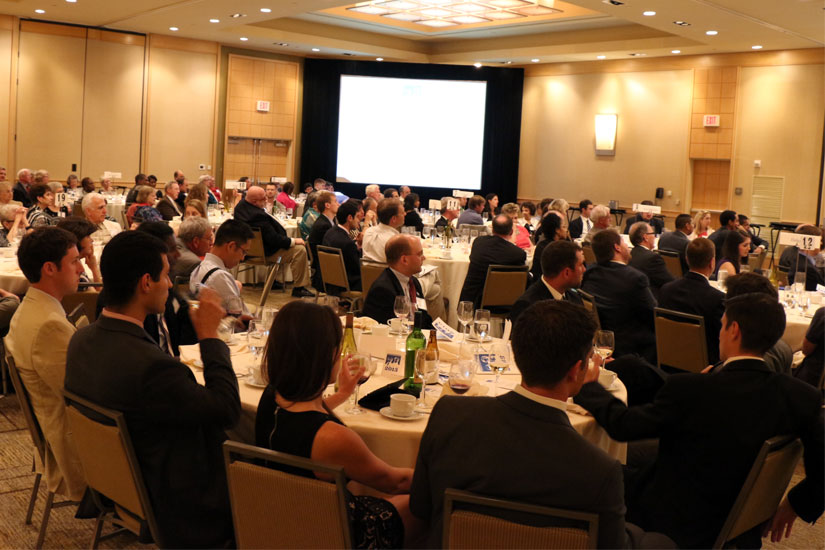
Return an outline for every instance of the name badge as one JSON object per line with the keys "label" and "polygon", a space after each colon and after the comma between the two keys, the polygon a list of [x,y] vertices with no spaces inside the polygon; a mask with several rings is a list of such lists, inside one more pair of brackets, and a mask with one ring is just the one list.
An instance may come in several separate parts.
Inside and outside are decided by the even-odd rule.
{"label": "name badge", "polygon": [[383,372],[390,375],[398,375],[402,373],[401,367],[402,363],[402,356],[399,354],[388,353],[385,358]]}

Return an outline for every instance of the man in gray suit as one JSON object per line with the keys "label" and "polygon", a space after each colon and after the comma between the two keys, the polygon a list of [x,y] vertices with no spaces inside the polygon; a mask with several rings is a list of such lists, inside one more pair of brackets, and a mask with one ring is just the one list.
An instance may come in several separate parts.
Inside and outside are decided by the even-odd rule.
{"label": "man in gray suit", "polygon": [[192,272],[201,262],[201,258],[212,249],[214,241],[214,233],[210,222],[206,218],[198,217],[189,217],[183,221],[178,231],[177,246],[180,256],[173,265],[170,274],[173,283],[177,277],[184,277],[188,279]]}

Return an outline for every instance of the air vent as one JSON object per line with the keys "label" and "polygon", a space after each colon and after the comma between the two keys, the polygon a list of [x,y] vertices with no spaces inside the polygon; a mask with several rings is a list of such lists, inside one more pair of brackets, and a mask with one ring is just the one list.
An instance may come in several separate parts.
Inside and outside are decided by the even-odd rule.
{"label": "air vent", "polygon": [[602,0],[603,3],[610,5],[616,6],[620,6],[624,5],[624,2],[617,0]]}
{"label": "air vent", "polygon": [[677,20],[678,21],[673,21],[673,22],[675,25],[684,27],[691,26],[691,24],[685,21]]}
{"label": "air vent", "polygon": [[765,224],[781,219],[785,181],[785,177],[758,176],[754,176],[753,181],[750,216],[752,222]]}
{"label": "air vent", "polygon": [[639,57],[646,56],[646,53],[630,53],[629,56],[635,57]]}

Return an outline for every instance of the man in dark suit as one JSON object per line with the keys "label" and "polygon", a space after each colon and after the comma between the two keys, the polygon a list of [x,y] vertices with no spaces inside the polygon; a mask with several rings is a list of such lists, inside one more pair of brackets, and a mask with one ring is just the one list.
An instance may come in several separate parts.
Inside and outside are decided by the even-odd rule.
{"label": "man in dark suit", "polygon": [[663,286],[661,290],[659,304],[663,308],[704,317],[708,358],[709,364],[715,364],[719,359],[718,337],[724,308],[725,293],[709,285],[709,278],[715,267],[715,247],[710,240],[703,238],[695,238],[687,247],[686,255],[690,270],[683,277]]}
{"label": "man in dark suit", "polygon": [[528,307],[539,301],[555,299],[569,301],[579,305],[583,302],[575,289],[580,286],[585,269],[584,256],[580,246],[570,241],[554,241],[544,248],[540,258],[534,258],[534,262],[540,261],[542,268],[542,277],[529,286],[525,293],[516,300],[510,313],[510,320],[515,323],[517,319]]}
{"label": "man in dark suit", "polygon": [[593,236],[592,247],[598,263],[588,268],[583,277],[582,290],[594,296],[602,329],[614,331],[615,337],[615,347],[614,356],[618,357],[633,353],[639,354],[651,364],[656,364],[655,335],[653,311],[657,303],[649,288],[649,282],[646,276],[638,270],[627,265],[631,254],[619,233],[611,230],[604,230]]}
{"label": "man in dark suit", "polygon": [[717,265],[722,257],[722,248],[729,233],[737,230],[739,226],[736,212],[732,210],[726,210],[720,213],[720,228],[707,237],[715,244],[716,257],[715,258]]}
{"label": "man in dark suit", "polygon": [[285,230],[275,218],[266,213],[264,209],[266,198],[265,190],[258,186],[252,186],[248,190],[245,198],[238,203],[234,210],[234,218],[247,223],[250,227],[260,229],[263,241],[265,254],[273,259],[282,258],[282,263],[289,265],[292,272],[295,283],[292,293],[293,297],[301,297],[314,295],[305,287],[310,284],[309,269],[304,239],[288,237]]}
{"label": "man in dark suit", "polygon": [[583,199],[579,204],[580,216],[570,222],[568,231],[571,239],[577,239],[588,233],[594,224],[590,218],[590,214],[594,206],[592,202],[588,199]]}
{"label": "man in dark suit", "polygon": [[176,201],[179,206],[181,210],[185,210],[185,202],[187,197],[188,189],[188,182],[185,177],[184,173],[180,170],[176,170],[173,175],[174,179],[179,185],[179,194]]}
{"label": "man in dark suit", "polygon": [[509,240],[513,231],[513,220],[507,215],[497,215],[493,221],[492,228],[493,234],[477,237],[473,243],[470,255],[470,263],[460,295],[460,301],[473,301],[475,309],[479,307],[489,265],[510,265],[515,266],[524,265],[526,261],[526,253]]}
{"label": "man in dark suit", "polygon": [[688,214],[680,214],[676,217],[675,224],[676,230],[665,232],[660,236],[657,249],[676,252],[679,256],[683,274],[690,270],[686,260],[685,251],[690,241],[688,236],[693,230],[692,217]]}
{"label": "man in dark suit", "polygon": [[227,345],[217,338],[217,328],[225,312],[220,306],[220,299],[208,289],[200,294],[200,307],[191,314],[204,365],[204,385],[198,384],[189,368],[162,351],[143,329],[145,316],[163,313],[169,289],[167,245],[155,237],[135,230],[118,234],[109,242],[100,260],[108,305],[96,322],[78,331],[69,343],[64,388],[101,406],[123,412],[163,540],[154,542],[165,548],[201,547],[216,548],[233,544],[233,530],[221,446],[226,437],[224,430],[234,426],[241,415],[237,382]]}
{"label": "man in dark suit", "polygon": [[182,217],[183,215],[183,209],[177,204],[176,199],[178,198],[180,191],[179,185],[174,180],[166,184],[164,191],[165,194],[163,198],[159,200],[155,207],[158,210],[165,221],[171,221],[175,216]]}
{"label": "man in dark suit", "polygon": [[17,182],[13,188],[13,200],[20,202],[26,208],[30,208],[33,204],[29,193],[29,189],[33,178],[30,170],[25,168],[18,171],[17,178]]}
{"label": "man in dark suit", "polygon": [[820,250],[802,250],[798,247],[794,246],[787,247],[782,253],[779,260],[779,266],[788,270],[788,282],[792,284],[795,282],[797,273],[805,273],[805,290],[814,292],[819,284],[825,286],[825,279],[821,270],[817,268],[814,259],[825,243],[821,230],[813,225],[801,225],[796,228],[795,233],[801,235],[820,236]]}
{"label": "man in dark suit", "polygon": [[747,231],[750,236],[751,241],[750,250],[751,254],[755,252],[760,253],[767,248],[769,243],[764,239],[755,234],[751,228],[750,221],[747,215],[739,213],[738,216],[739,227]]}
{"label": "man in dark suit", "polygon": [[350,235],[350,231],[360,227],[360,222],[363,217],[363,210],[359,201],[350,199],[338,207],[336,215],[337,225],[330,228],[324,235],[322,245],[337,248],[341,250],[347,275],[347,279],[351,290],[362,290],[360,267],[360,260],[361,256],[356,243]]}
{"label": "man in dark suit", "polygon": [[435,227],[446,227],[448,226],[453,227],[453,220],[457,219],[459,215],[458,210],[449,208],[453,202],[457,203],[457,199],[447,196],[441,198],[441,215],[435,223]]}
{"label": "man in dark suit", "polygon": [[[657,236],[664,231],[664,223],[662,218],[656,217],[651,213],[647,212],[640,212],[629,218],[626,222],[623,234],[629,234],[631,226],[636,223],[643,222],[650,224],[653,228]],[[643,205],[651,206],[654,204],[649,200],[645,200],[640,203]]]}
{"label": "man in dark suit", "polygon": [[420,239],[406,234],[399,234],[389,239],[385,246],[385,250],[388,266],[370,287],[365,300],[362,314],[384,324],[388,323],[389,319],[395,318],[394,303],[397,296],[406,296],[411,306],[412,311],[423,310],[423,320],[424,328],[431,328],[432,320],[426,309],[426,303],[424,299],[421,285],[415,276],[421,269],[424,259],[423,251]]}
{"label": "man in dark suit", "polygon": [[[779,540],[798,515],[806,522],[813,522],[822,514],[825,495],[822,397],[819,391],[792,377],[771,372],[765,365],[761,355],[782,336],[785,325],[784,310],[774,297],[749,294],[728,300],[719,335],[720,358],[726,363],[712,374],[683,374],[669,377],[652,404],[629,408],[595,383],[586,383],[574,401],[592,413],[612,438],[622,441],[659,438],[658,452],[650,466],[633,476],[626,475],[628,519],[645,529],[659,531],[669,536],[682,548],[710,548],[719,533],[763,443],[769,438],[787,434],[800,437],[804,446],[805,479],[796,485],[780,505],[771,525],[774,540]],[[738,540],[736,546],[743,548],[760,548],[760,526]],[[586,381],[597,380],[598,372],[589,372]]]}
{"label": "man in dark suit", "polygon": [[317,289],[322,289],[323,285],[320,267],[317,255],[317,246],[322,243],[325,235],[330,228],[336,225],[335,216],[338,209],[339,205],[334,194],[328,191],[320,191],[315,202],[315,207],[320,214],[313,225],[307,241],[311,251],[313,272],[312,279],[313,286]]}
{"label": "man in dark suit", "polygon": [[648,278],[653,295],[658,299],[660,290],[662,286],[674,280],[674,276],[669,272],[662,257],[653,251],[655,244],[655,233],[650,225],[645,222],[638,222],[631,227],[629,236],[632,245],[631,258],[628,265],[644,273]]}

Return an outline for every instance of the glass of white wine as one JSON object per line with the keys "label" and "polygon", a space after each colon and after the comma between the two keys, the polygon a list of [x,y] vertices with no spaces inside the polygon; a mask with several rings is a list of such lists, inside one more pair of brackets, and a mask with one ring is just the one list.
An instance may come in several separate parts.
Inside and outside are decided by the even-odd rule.
{"label": "glass of white wine", "polygon": [[508,368],[509,358],[508,350],[506,344],[500,342],[490,345],[489,356],[489,366],[495,373],[495,380],[492,395],[495,398],[498,394],[498,386],[500,375]]}
{"label": "glass of white wine", "polygon": [[613,331],[603,330],[598,330],[594,337],[594,351],[601,359],[602,367],[606,360],[613,352],[615,348],[615,339]]}

